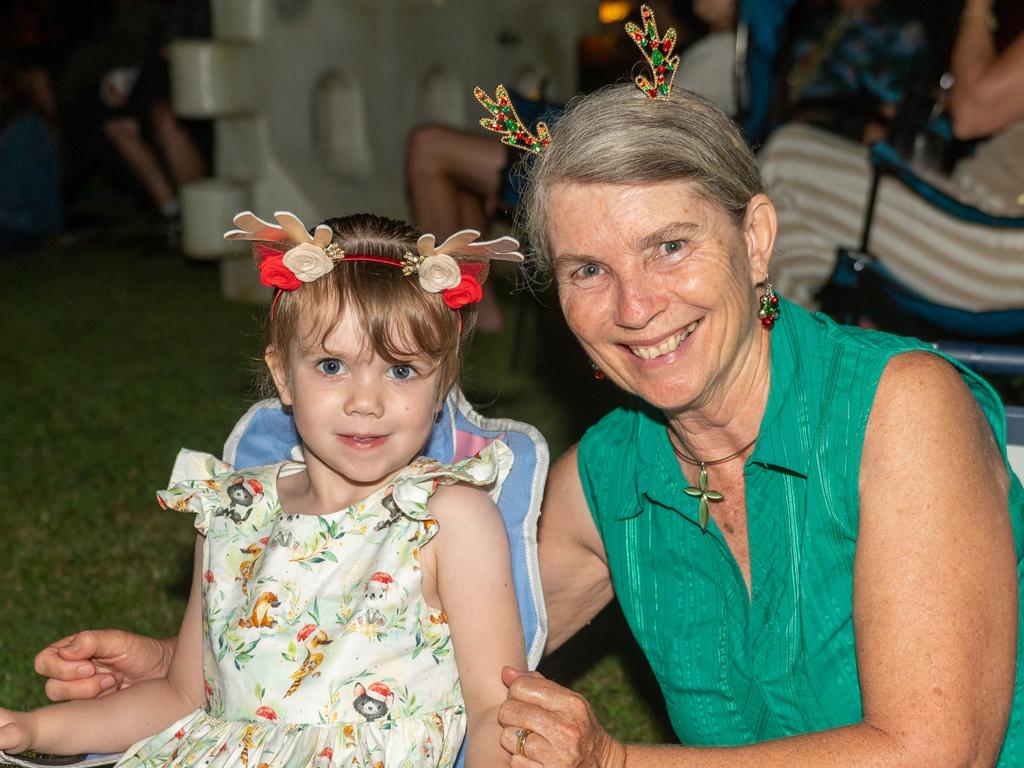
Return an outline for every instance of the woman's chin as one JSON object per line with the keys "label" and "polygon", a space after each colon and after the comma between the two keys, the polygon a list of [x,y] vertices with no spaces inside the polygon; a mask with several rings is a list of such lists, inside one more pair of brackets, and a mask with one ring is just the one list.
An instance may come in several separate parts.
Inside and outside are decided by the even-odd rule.
{"label": "woman's chin", "polygon": [[655,408],[670,411],[679,409],[696,397],[696,384],[694,379],[695,367],[689,364],[685,356],[677,350],[652,360],[635,359],[628,364],[606,372],[611,380],[622,389],[642,399]]}

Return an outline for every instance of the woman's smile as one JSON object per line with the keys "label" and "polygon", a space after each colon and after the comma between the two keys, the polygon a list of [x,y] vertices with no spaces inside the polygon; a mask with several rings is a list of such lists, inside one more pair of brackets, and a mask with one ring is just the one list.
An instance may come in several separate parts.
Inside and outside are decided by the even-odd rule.
{"label": "woman's smile", "polygon": [[681,332],[675,332],[658,342],[647,344],[630,344],[626,345],[634,355],[644,360],[655,360],[676,350],[690,335],[696,328],[700,320],[688,324]]}

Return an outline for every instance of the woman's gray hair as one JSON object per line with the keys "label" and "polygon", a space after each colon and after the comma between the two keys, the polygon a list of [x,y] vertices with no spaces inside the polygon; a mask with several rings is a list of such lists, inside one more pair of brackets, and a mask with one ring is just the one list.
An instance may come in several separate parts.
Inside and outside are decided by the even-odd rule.
{"label": "woman's gray hair", "polygon": [[552,265],[548,232],[548,199],[552,185],[560,183],[637,185],[669,181],[691,182],[738,225],[742,222],[749,200],[764,190],[757,163],[739,128],[725,114],[701,96],[677,87],[667,101],[648,98],[632,82],[607,86],[591,94],[575,98],[551,130],[552,141],[526,171],[528,181],[518,223],[534,253],[541,271],[550,271]]}

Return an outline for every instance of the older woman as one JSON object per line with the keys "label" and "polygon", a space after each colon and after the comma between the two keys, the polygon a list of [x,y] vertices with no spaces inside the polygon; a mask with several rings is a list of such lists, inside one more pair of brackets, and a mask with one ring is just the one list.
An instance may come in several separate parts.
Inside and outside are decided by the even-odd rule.
{"label": "older woman", "polygon": [[501,713],[505,748],[525,755],[512,765],[579,766],[1024,765],[1024,696],[1017,685],[1018,571],[1024,492],[1004,464],[1002,406],[984,382],[911,340],[835,325],[783,301],[777,323],[758,322],[776,231],[775,212],[741,136],[717,110],[683,92],[655,102],[622,85],[578,101],[554,128],[551,145],[535,162],[528,201],[527,228],[556,281],[565,318],[593,361],[637,400],[594,425],[551,473],[540,531],[542,576],[555,648],[616,596],[661,685],[681,747],[622,746],[599,727],[584,700],[537,675],[506,673],[510,696]]}
{"label": "older woman", "polygon": [[[896,766],[1021,765],[1024,695],[1017,691],[1018,569],[1024,491],[1005,466],[1001,405],[985,382],[914,341],[837,326],[781,300],[777,322],[767,282],[777,223],[753,158],[733,124],[708,102],[683,92],[655,102],[626,84],[578,100],[554,129],[552,145],[534,163],[527,212],[532,239],[555,276],[566,320],[595,363],[636,400],[597,423],[553,469],[542,519],[541,564],[550,620],[550,648],[558,647],[616,595],[662,686],[682,746],[623,746],[602,729],[583,699],[536,674],[504,670],[510,695],[501,712],[502,740],[515,766]],[[71,651],[48,649],[37,660],[42,673],[71,678],[78,660],[96,657],[129,680],[160,665],[160,646],[131,635],[84,633]],[[90,674],[80,681],[47,683],[55,697],[89,695],[115,676]]]}

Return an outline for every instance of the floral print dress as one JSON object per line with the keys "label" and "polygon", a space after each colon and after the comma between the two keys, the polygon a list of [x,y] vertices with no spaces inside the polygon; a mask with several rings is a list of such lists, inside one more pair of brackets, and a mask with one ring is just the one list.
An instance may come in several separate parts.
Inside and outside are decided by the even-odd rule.
{"label": "floral print dress", "polygon": [[463,482],[486,488],[496,497],[512,463],[511,451],[497,440],[475,456],[449,465],[426,458],[417,459],[385,486],[351,507],[320,516],[282,514],[277,492],[278,473],[290,471],[289,462],[238,471],[208,455],[182,450],[174,475],[191,477],[157,494],[162,506],[196,514],[195,527],[206,536],[203,551],[203,582],[205,706],[126,751],[119,766],[347,766],[396,768],[453,765],[465,733],[465,713],[446,616],[426,603],[421,591],[420,549],[437,533],[438,523],[428,515],[427,502],[439,484]]}

